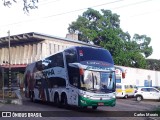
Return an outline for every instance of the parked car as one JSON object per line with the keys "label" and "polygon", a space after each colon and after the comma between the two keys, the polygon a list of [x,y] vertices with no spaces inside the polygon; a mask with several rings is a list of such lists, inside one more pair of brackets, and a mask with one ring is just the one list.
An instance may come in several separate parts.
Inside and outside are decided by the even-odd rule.
{"label": "parked car", "polygon": [[153,87],[141,87],[137,88],[137,89],[134,95],[135,96],[137,101],[140,101],[144,99],[157,100],[159,100],[160,102],[160,91],[157,89]]}

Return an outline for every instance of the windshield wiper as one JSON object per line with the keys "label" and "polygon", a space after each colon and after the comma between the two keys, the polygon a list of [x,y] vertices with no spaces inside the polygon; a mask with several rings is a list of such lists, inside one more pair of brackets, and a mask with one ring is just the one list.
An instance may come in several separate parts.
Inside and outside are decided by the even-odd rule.
{"label": "windshield wiper", "polygon": [[88,88],[90,89],[86,89],[93,92],[96,92],[98,90],[94,88],[95,89],[92,88]]}

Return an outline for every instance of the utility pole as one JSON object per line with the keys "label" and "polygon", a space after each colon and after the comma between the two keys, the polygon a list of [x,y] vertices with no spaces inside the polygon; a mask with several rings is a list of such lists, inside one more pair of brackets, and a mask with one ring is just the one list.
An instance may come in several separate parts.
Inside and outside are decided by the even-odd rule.
{"label": "utility pole", "polygon": [[2,88],[3,94],[3,100],[4,98],[4,68],[2,66],[2,78],[3,84]]}
{"label": "utility pole", "polygon": [[12,93],[11,88],[11,60],[10,55],[11,57],[10,52],[10,29],[8,32],[8,49],[9,59],[8,63],[9,61],[9,69],[8,73],[10,74],[8,74],[9,86],[8,85],[9,88],[9,96],[10,98]]}

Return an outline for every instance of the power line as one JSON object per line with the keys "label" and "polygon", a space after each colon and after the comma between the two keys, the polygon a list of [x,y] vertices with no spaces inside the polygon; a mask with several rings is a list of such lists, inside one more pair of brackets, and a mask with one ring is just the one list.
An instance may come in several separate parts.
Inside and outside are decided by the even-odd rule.
{"label": "power line", "polygon": [[[84,10],[90,8],[102,6],[109,4],[111,4],[123,1],[125,0],[118,0],[116,1],[110,2],[97,5],[85,8],[83,8],[75,10],[62,13],[56,14],[49,16],[43,17],[41,18],[46,18],[58,16],[71,13]],[[30,21],[34,21],[33,18],[32,20],[28,20],[14,23],[9,24],[1,26],[0,27],[12,25],[18,24]],[[40,18],[36,18],[36,20],[38,19]]]}
{"label": "power line", "polygon": [[50,1],[48,0],[48,2],[45,1],[44,3],[42,2],[37,5],[46,5],[52,3],[58,2],[62,0],[58,0]]}
{"label": "power line", "polygon": [[[85,8],[83,8],[71,11],[60,13],[48,16],[42,17],[41,18],[43,18],[43,19],[57,16],[68,14],[75,12],[81,11],[89,8],[93,8],[102,6],[110,4],[112,4],[123,1],[125,0],[116,0],[118,1],[114,1],[110,2],[97,5]],[[118,9],[126,7],[135,5],[140,4],[151,1],[154,1],[152,0],[146,0],[144,1],[138,2],[125,5],[119,7],[111,8],[114,9]],[[41,19],[39,18],[37,18],[35,19],[23,21],[18,22],[5,25],[1,26],[0,27],[12,25],[19,24],[26,22],[33,21],[39,19]],[[58,1],[60,0],[56,0],[54,1]]]}
{"label": "power line", "polygon": [[51,16],[43,17],[44,18],[52,17],[57,16],[63,15],[75,12],[81,11],[89,8],[93,8],[102,6],[115,3],[120,2],[125,0],[116,0],[118,1],[108,2],[110,3],[105,3],[93,6],[85,8],[83,8],[71,11],[61,13],[52,15]]}
{"label": "power line", "polygon": [[[98,5],[93,6],[85,8],[75,10],[67,12],[56,14],[50,16],[44,17],[43,18],[55,17],[56,16],[63,15],[75,12],[84,10],[89,8],[93,8],[103,6],[105,5],[114,3],[123,1],[125,0],[117,0],[119,1],[114,1],[109,3],[105,3]],[[113,9],[117,9],[126,7],[135,5],[145,3],[145,2],[154,1],[152,0],[147,0],[143,1],[130,4],[125,5],[118,7],[113,8]]]}
{"label": "power line", "polygon": [[143,0],[145,1],[137,2],[125,5],[119,7],[111,8],[113,9],[117,9],[127,7],[136,5],[141,4],[147,2],[152,1],[154,0]]}
{"label": "power line", "polygon": [[160,11],[160,9],[156,10],[147,12],[145,12],[138,14],[130,16],[128,17],[134,17],[146,15],[158,12]]}

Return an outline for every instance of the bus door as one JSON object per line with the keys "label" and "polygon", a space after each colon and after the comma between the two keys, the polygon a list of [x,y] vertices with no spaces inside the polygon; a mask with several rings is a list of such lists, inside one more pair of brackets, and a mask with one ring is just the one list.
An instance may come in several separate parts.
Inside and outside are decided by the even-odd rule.
{"label": "bus door", "polygon": [[70,104],[74,105],[78,105],[78,93],[80,82],[79,78],[80,80],[79,68],[73,65],[73,64],[77,62],[77,55],[75,50],[73,49],[69,49],[65,51],[66,66],[66,70],[68,73],[68,81],[69,85],[67,89],[68,89],[69,94],[68,95]]}
{"label": "bus door", "polygon": [[73,87],[69,87],[68,92],[68,96],[69,100],[68,103],[72,105],[78,105],[78,89]]}
{"label": "bus door", "polygon": [[78,94],[79,90],[80,82],[79,78],[80,80],[79,73],[79,69],[77,68],[71,67],[67,67],[70,69],[68,69],[69,79],[70,88],[69,86],[70,89],[69,90],[69,95],[71,99],[71,104],[74,105],[78,105]]}

